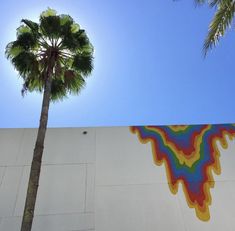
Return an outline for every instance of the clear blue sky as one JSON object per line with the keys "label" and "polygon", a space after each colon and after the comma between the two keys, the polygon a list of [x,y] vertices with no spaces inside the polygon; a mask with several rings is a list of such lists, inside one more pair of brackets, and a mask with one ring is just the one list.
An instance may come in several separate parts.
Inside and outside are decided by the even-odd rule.
{"label": "clear blue sky", "polygon": [[58,13],[66,13],[71,15],[87,32],[95,48],[95,67],[92,76],[88,79],[86,87],[79,96],[72,96],[62,102],[51,105],[49,116],[49,127],[113,126],[140,125],[187,124],[210,123],[230,123],[235,122],[234,94],[235,80],[234,62],[235,58],[235,32],[229,31],[216,49],[209,53],[206,59],[203,58],[202,51],[203,41],[207,33],[208,25],[213,15],[213,11],[207,7],[195,8],[193,0],[168,1],[164,0],[130,0],[126,1],[108,0],[50,0],[33,1],[29,0],[9,0],[1,2],[0,27],[1,33],[0,46],[0,84],[1,88],[0,103],[1,108],[0,121],[0,127],[38,127],[41,104],[41,95],[29,93],[25,98],[21,97],[21,88],[22,82],[8,60],[4,57],[4,50],[7,43],[15,39],[15,31],[23,17],[37,21],[40,13],[48,7],[56,9]]}

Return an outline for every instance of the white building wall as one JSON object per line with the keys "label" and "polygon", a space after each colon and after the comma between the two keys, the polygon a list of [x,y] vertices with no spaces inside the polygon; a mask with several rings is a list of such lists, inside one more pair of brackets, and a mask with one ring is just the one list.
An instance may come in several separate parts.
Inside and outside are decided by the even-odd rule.
{"label": "white building wall", "polygon": [[[220,161],[222,171],[221,175],[214,175],[215,187],[210,190],[212,197],[212,204],[210,208],[211,219],[205,223],[196,217],[194,209],[188,207],[181,186],[176,196],[170,192],[164,166],[156,166],[153,161],[151,148],[150,144],[141,144],[136,135],[131,133],[128,127],[114,127],[112,128],[55,128],[48,129],[46,139],[40,182],[33,226],[33,231],[89,231],[93,230],[100,231],[173,231],[206,231],[210,230],[221,231],[235,231],[235,225],[235,141],[229,141],[228,149],[224,150],[219,146],[221,153]],[[0,129],[0,231],[19,231],[26,193],[27,183],[36,133],[36,129]],[[82,133],[87,130],[87,134]]]}
{"label": "white building wall", "polygon": [[[48,129],[46,137],[39,188],[35,211],[35,216],[33,226],[33,231],[57,231],[94,230],[94,199],[95,155],[95,129],[90,128],[85,129],[87,134],[83,134],[84,129],[62,128],[64,129]],[[33,150],[36,137],[36,129],[0,129],[0,231],[19,231],[21,223],[25,199]]]}

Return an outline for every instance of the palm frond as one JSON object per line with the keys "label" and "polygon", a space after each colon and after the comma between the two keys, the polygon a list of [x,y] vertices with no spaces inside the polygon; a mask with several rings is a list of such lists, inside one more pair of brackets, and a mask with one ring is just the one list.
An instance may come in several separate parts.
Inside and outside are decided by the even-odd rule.
{"label": "palm frond", "polygon": [[30,74],[30,73],[36,76],[38,75],[40,71],[39,70],[39,64],[37,59],[33,53],[27,51],[23,51],[21,52],[11,60],[14,66],[19,73],[23,78],[27,78],[28,74]]}
{"label": "palm frond", "polygon": [[223,3],[224,0],[212,0],[210,1],[209,2],[209,6],[212,7],[217,6]]}
{"label": "palm frond", "polygon": [[60,34],[60,17],[58,16],[49,16],[45,17],[41,17],[40,20],[40,29],[43,35],[49,38],[58,38]]}
{"label": "palm frond", "polygon": [[43,11],[40,15],[40,17],[47,17],[52,16],[56,16],[57,13],[56,10],[52,9],[48,7],[47,10]]}
{"label": "palm frond", "polygon": [[194,3],[197,5],[195,6],[200,5],[201,5],[207,2],[207,0],[194,0]]}
{"label": "palm frond", "polygon": [[76,70],[80,72],[84,75],[86,76],[90,74],[92,72],[93,68],[93,56],[91,54],[87,53],[81,53],[83,54],[78,54],[74,56],[74,59],[72,67]]}
{"label": "palm frond", "polygon": [[36,75],[32,73],[28,73],[27,77],[25,78],[23,86],[21,91],[22,95],[25,95],[25,93],[29,92],[27,91],[31,92],[35,91],[40,92],[42,92],[44,88],[44,82],[45,82],[43,78],[43,74]]}
{"label": "palm frond", "polygon": [[26,25],[26,26],[30,28],[33,33],[38,33],[39,26],[38,23],[36,23],[30,20],[24,19],[23,19],[20,21]]}
{"label": "palm frond", "polygon": [[67,36],[71,33],[71,28],[74,23],[73,19],[68,15],[63,15],[65,14],[61,15],[60,16],[60,29],[61,37],[63,38]]}
{"label": "palm frond", "polygon": [[9,43],[6,47],[5,52],[5,56],[6,54],[7,59],[12,59],[17,56],[23,51],[25,50],[22,47],[18,46],[15,45],[14,42]]}
{"label": "palm frond", "polygon": [[194,0],[195,4],[198,5],[202,5],[206,3],[211,7],[217,6],[218,5],[222,2],[224,1],[222,0]]}
{"label": "palm frond", "polygon": [[19,46],[25,49],[26,50],[32,49],[36,47],[37,45],[37,38],[30,32],[25,32],[23,33],[18,35],[17,40],[15,41],[13,46]]}
{"label": "palm frond", "polygon": [[220,39],[225,33],[227,29],[231,24],[232,23],[235,11],[235,4],[233,1],[229,0],[224,0],[223,3],[221,2],[218,7],[217,11],[209,27],[209,30],[208,35],[204,43],[203,49],[204,51],[205,56],[206,55],[209,49],[210,49],[218,43]]}

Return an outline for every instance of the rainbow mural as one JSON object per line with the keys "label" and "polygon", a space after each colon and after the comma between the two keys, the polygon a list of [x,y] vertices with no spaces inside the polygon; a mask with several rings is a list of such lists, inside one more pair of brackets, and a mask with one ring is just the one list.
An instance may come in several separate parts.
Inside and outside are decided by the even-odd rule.
{"label": "rainbow mural", "polygon": [[181,182],[183,189],[189,208],[194,208],[198,218],[203,221],[208,221],[210,217],[209,207],[212,201],[209,189],[214,187],[214,179],[212,173],[221,174],[221,169],[219,160],[220,154],[216,142],[219,141],[223,148],[227,148],[226,135],[231,139],[235,136],[235,124],[224,124],[222,125],[193,125],[171,126],[134,126],[130,128],[132,132],[137,134],[141,142],[144,143],[150,142],[152,146],[153,158],[156,165],[161,165],[164,163],[166,170],[170,191],[175,195]]}

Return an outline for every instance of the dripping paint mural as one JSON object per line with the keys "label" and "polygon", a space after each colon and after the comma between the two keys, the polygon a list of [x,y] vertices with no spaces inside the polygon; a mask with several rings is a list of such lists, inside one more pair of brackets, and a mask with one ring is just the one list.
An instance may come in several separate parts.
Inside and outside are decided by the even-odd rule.
{"label": "dripping paint mural", "polygon": [[173,126],[134,126],[130,128],[132,132],[138,135],[139,140],[143,143],[151,142],[152,147],[153,157],[156,164],[161,165],[164,163],[166,170],[170,191],[174,194],[178,192],[179,182],[182,185],[188,206],[195,209],[196,214],[199,219],[203,221],[208,221],[210,217],[209,207],[212,201],[210,189],[214,187],[214,182],[213,173],[218,175],[221,173],[220,160],[219,161],[220,154],[216,143],[219,141],[223,148],[227,148],[226,135],[231,139],[235,136],[235,124],[225,124],[223,125],[207,125]]}

